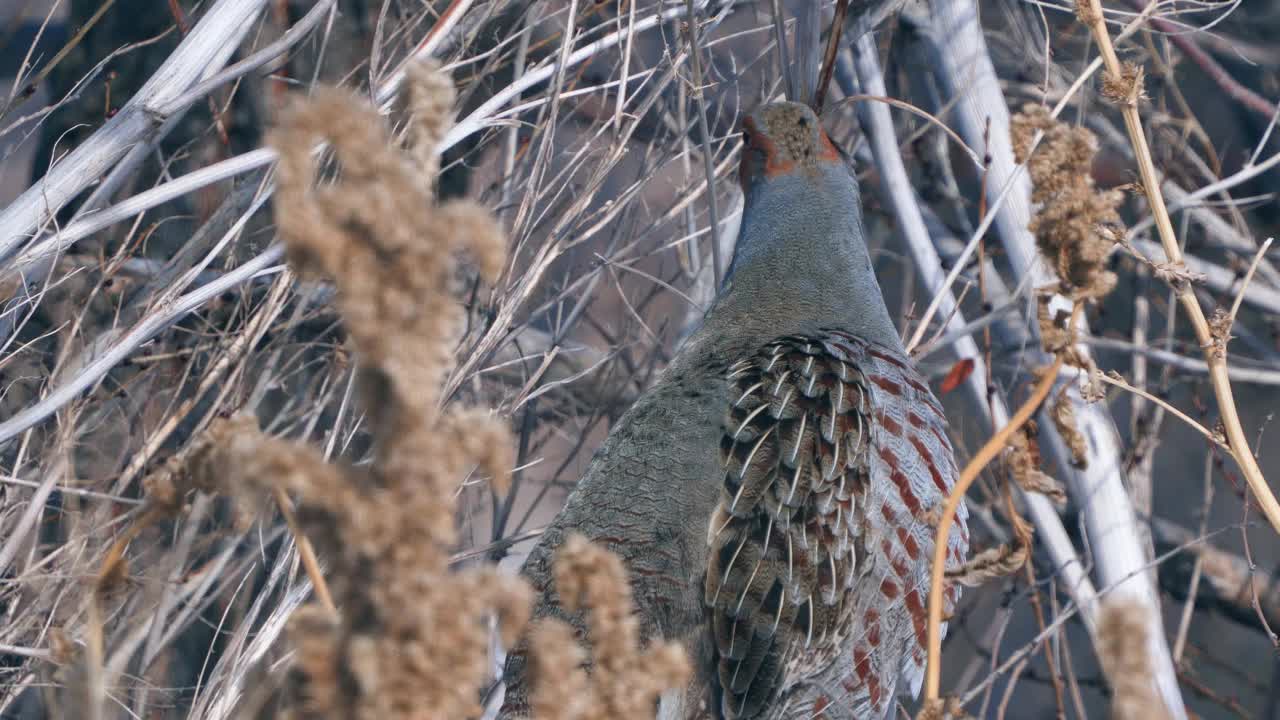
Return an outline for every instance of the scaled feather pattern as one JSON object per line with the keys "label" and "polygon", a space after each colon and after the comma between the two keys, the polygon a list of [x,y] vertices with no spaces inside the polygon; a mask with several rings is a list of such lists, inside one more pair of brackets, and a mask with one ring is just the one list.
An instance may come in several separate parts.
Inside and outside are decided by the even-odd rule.
{"label": "scaled feather pattern", "polygon": [[[923,674],[929,565],[935,531],[930,512],[941,505],[958,475],[942,409],[907,359],[897,351],[837,330],[814,336],[782,338],[728,369],[733,401],[726,414],[721,450],[725,473],[721,500],[709,526],[710,556],[705,588],[725,717],[883,717],[901,677],[917,692]],[[948,565],[960,565],[967,554],[966,514],[962,506],[948,546]],[[947,612],[955,606],[958,588],[945,590]],[[791,695],[805,698],[803,708],[787,701]]]}

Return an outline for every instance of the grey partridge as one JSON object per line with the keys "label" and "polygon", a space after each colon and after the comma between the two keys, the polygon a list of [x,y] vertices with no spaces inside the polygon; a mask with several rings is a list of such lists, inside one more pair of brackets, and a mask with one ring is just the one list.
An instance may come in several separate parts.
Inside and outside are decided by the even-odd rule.
{"label": "grey partridge", "polygon": [[[580,533],[621,555],[628,568],[642,628],[648,637],[680,640],[689,648],[699,679],[681,696],[663,699],[663,718],[884,718],[896,692],[917,693],[923,676],[929,568],[937,515],[958,474],[942,408],[905,353],[879,287],[864,239],[857,181],[811,109],[799,103],[774,103],[745,118],[740,173],[746,203],[739,238],[724,282],[701,327],[687,339],[663,374],[616,425],[561,512],[527,559],[523,571],[541,595],[534,615],[561,615],[550,578],[554,551],[570,531]],[[508,661],[504,715],[527,713],[523,652],[516,650]],[[947,543],[948,566],[963,563],[969,543],[963,506]],[[946,589],[944,610],[949,614],[958,598],[958,588]]]}

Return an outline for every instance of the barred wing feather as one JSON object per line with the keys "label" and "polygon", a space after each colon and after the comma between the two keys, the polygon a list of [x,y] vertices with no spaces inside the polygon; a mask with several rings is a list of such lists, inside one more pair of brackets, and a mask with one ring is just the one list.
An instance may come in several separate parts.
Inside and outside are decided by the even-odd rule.
{"label": "barred wing feather", "polygon": [[[928,575],[934,528],[931,517],[940,507],[958,475],[941,407],[905,357],[896,351],[836,330],[813,336],[782,338],[729,367],[730,400],[720,447],[725,474],[720,503],[708,527],[709,559],[705,593],[716,661],[715,684],[724,718],[830,717],[847,718],[883,717],[901,676],[915,692],[923,673]],[[966,516],[962,507],[948,544],[949,565],[961,563],[967,551]],[[948,609],[959,599],[957,588],[946,591]]]}

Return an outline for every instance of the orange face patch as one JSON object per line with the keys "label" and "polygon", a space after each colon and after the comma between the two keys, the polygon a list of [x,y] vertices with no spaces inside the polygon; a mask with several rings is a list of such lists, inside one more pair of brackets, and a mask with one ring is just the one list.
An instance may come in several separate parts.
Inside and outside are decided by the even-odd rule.
{"label": "orange face patch", "polygon": [[825,131],[820,129],[819,134],[820,150],[819,159],[823,161],[838,162],[841,160],[840,156],[836,148]]}
{"label": "orange face patch", "polygon": [[764,173],[766,177],[772,178],[793,172],[795,168],[795,162],[783,154],[772,139],[759,131],[753,119],[749,117],[744,120],[744,130],[747,134],[747,148],[761,153],[765,160]]}
{"label": "orange face patch", "polygon": [[[793,174],[802,166],[810,169],[820,163],[837,163],[842,161],[839,152],[823,129],[785,115],[766,118],[770,125],[767,132],[761,132],[755,118],[749,116],[743,120],[744,147],[739,170],[740,181],[745,189],[755,177],[775,178]],[[774,123],[781,123],[781,127],[774,127]],[[816,144],[813,134],[816,128]]]}

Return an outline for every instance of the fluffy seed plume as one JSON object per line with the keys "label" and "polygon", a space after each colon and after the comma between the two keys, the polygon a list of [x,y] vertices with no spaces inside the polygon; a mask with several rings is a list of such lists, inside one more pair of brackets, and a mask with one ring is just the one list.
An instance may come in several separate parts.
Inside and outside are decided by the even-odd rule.
{"label": "fluffy seed plume", "polygon": [[[1040,206],[1028,229],[1035,234],[1040,251],[1055,267],[1069,294],[1078,299],[1096,299],[1106,295],[1115,287],[1117,276],[1106,269],[1106,261],[1116,242],[1114,229],[1122,226],[1117,210],[1123,195],[1117,191],[1098,191],[1092,179],[1092,163],[1097,150],[1096,138],[1087,129],[1060,124],[1041,106],[1029,104],[1013,118],[1011,133],[1016,160],[1027,163],[1033,184],[1032,200]],[[1046,137],[1034,154],[1029,152],[1036,131],[1043,131]]]}
{"label": "fluffy seed plume", "polygon": [[[296,652],[296,697],[302,714],[309,717],[443,720],[477,715],[480,686],[488,675],[488,620],[496,615],[503,638],[510,643],[527,619],[530,592],[522,582],[487,569],[450,573],[448,556],[456,538],[451,499],[461,479],[477,467],[501,486],[514,462],[506,426],[479,409],[442,409],[441,384],[454,367],[452,351],[463,316],[450,294],[455,252],[470,249],[482,272],[491,276],[501,267],[505,240],[487,212],[470,203],[435,204],[433,194],[435,145],[447,127],[454,97],[450,81],[433,68],[415,68],[408,76],[415,146],[401,149],[376,111],[351,94],[328,88],[292,105],[269,140],[280,153],[277,223],[294,267],[305,274],[331,281],[338,290],[337,305],[359,363],[361,395],[374,439],[374,461],[365,468],[328,464],[315,449],[262,435],[253,424],[221,431],[196,460],[200,474],[275,484],[299,495],[298,518],[328,561],[339,617],[314,606],[301,609],[292,620],[289,635]],[[323,178],[313,147],[327,141],[338,167],[334,178]]]}
{"label": "fluffy seed plume", "polygon": [[585,655],[577,648],[571,626],[556,619],[540,621],[530,641],[534,690],[531,700],[534,716],[540,720],[603,720],[610,718],[637,720],[651,719],[657,698],[665,689],[684,686],[692,670],[684,650],[678,643],[662,642],[641,650],[638,625],[625,569],[617,556],[576,535],[569,537],[558,554],[555,569],[556,588],[566,610],[586,610],[594,663],[589,676],[584,667]]}
{"label": "fluffy seed plume", "polygon": [[1148,623],[1147,612],[1141,604],[1124,598],[1104,600],[1098,620],[1098,650],[1101,663],[1113,690],[1111,717],[1116,720],[1161,719],[1170,717],[1160,697],[1155,693],[1147,649],[1148,645]]}

